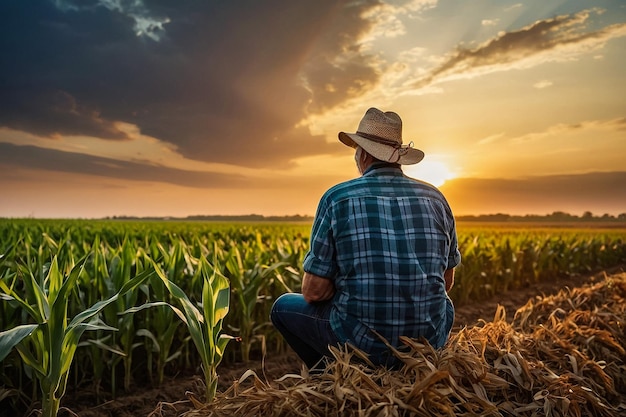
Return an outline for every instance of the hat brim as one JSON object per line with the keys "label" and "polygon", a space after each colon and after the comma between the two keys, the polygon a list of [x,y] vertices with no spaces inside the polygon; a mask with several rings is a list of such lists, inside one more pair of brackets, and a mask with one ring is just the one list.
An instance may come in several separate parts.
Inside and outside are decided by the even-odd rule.
{"label": "hat brim", "polygon": [[359,146],[365,150],[368,153],[378,159],[383,161],[407,165],[419,163],[424,157],[424,151],[410,147],[404,147],[400,152],[394,147],[372,141],[355,133],[340,132],[338,135],[340,141],[346,145],[353,148]]}

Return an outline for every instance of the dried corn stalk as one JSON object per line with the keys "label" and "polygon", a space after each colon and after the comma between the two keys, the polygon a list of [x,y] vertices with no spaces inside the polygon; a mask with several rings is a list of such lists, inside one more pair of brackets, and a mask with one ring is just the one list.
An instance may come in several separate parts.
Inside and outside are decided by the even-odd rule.
{"label": "dried corn stalk", "polygon": [[400,370],[392,371],[367,365],[362,353],[349,348],[331,350],[335,358],[321,375],[287,375],[273,382],[262,381],[253,371],[247,372],[225,392],[218,395],[215,401],[188,413],[188,417],[243,415],[286,416],[526,416],[618,416],[626,414],[626,385],[625,346],[626,273],[610,277],[596,285],[562,291],[557,295],[533,300],[517,311],[513,322],[507,322],[503,308],[499,308],[493,321],[458,331],[444,348],[436,350],[426,343],[408,338],[402,339],[408,350],[394,353],[404,362]]}

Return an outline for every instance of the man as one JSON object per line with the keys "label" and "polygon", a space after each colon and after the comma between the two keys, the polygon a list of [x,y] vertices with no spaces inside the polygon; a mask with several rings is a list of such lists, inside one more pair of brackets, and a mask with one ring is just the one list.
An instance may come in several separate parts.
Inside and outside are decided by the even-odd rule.
{"label": "man", "polygon": [[322,357],[330,355],[328,346],[349,343],[368,354],[373,363],[392,366],[398,363],[384,341],[400,348],[399,337],[425,338],[437,349],[447,341],[454,319],[454,308],[447,294],[454,282],[454,269],[460,262],[454,217],[446,200],[439,190],[429,184],[406,177],[401,170],[401,164],[416,164],[424,158],[424,152],[402,143],[402,121],[396,113],[370,108],[365,114],[356,133],[339,133],[340,142],[356,149],[355,158],[361,177],[334,186],[323,195],[318,207],[312,230],[310,247],[303,264],[302,294],[284,294],[276,300],[272,308],[271,321],[309,368],[319,367]]}

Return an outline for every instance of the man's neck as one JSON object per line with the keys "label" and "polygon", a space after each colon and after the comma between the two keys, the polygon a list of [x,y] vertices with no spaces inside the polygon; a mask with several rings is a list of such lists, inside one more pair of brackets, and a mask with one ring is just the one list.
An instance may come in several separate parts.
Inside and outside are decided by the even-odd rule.
{"label": "man's neck", "polygon": [[401,169],[401,168],[400,164],[383,161],[375,159],[370,162],[365,166],[363,171],[363,175],[370,171],[374,169],[383,167],[396,168]]}

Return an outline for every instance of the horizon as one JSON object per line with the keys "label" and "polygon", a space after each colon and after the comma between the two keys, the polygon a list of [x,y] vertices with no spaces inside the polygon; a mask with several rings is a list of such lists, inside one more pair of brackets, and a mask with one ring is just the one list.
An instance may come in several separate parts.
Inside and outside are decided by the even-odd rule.
{"label": "horizon", "polygon": [[551,0],[530,4],[507,0],[394,0],[317,3],[301,1],[241,5],[237,3],[126,2],[59,0],[0,3],[0,30],[4,54],[0,60],[0,218],[103,218],[121,215],[140,217],[184,217],[200,212],[220,212],[235,216],[253,212],[266,216],[314,215],[324,190],[357,176],[353,150],[338,142],[337,132],[354,132],[368,107],[397,112],[403,120],[403,140],[427,154],[420,164],[402,167],[406,175],[435,185],[446,195],[455,216],[565,212],[580,215],[587,211],[616,216],[626,211],[626,96],[618,86],[626,84],[626,4],[621,0],[597,0],[592,6],[583,0]]}
{"label": "horizon", "polygon": [[[223,218],[230,219],[270,220],[279,219],[303,219],[307,221],[311,221],[316,217],[313,215],[295,214],[275,215],[265,215],[253,213],[235,215],[231,214],[194,214],[182,217],[170,216],[148,216],[114,215],[102,217],[52,217],[48,218],[44,217],[6,217],[0,216],[0,220],[115,220],[180,220],[199,221],[219,219]],[[461,221],[473,219],[480,220],[490,220],[494,221],[524,219],[544,219],[554,221],[590,221],[595,222],[604,220],[611,221],[626,221],[626,211],[617,214],[603,213],[594,213],[590,211],[585,211],[580,215],[559,211],[543,214],[533,213],[529,213],[515,215],[507,213],[498,212],[475,214],[455,215],[456,219]]]}

